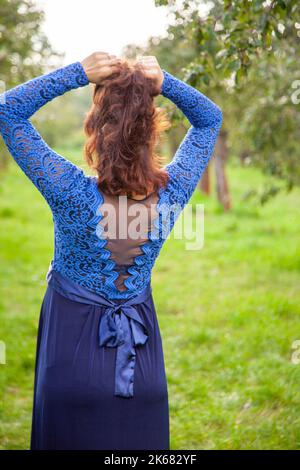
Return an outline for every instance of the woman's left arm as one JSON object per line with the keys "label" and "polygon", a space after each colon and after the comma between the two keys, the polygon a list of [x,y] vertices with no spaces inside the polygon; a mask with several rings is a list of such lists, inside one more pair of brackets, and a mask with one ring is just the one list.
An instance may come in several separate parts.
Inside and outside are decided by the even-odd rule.
{"label": "woman's left arm", "polygon": [[64,196],[64,192],[80,178],[84,177],[83,171],[61,155],[50,148],[29,120],[32,115],[46,103],[70,90],[87,85],[89,80],[80,62],[75,62],[28,81],[5,92],[0,95],[0,131],[7,147],[16,162],[41,193],[52,209],[58,203],[60,198]]}

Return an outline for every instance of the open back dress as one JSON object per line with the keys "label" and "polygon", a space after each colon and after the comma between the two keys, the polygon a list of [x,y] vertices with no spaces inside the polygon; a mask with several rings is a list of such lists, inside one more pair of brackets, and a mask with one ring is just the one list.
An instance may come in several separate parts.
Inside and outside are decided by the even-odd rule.
{"label": "open back dress", "polygon": [[[53,215],[54,231],[54,255],[46,275],[47,285],[40,312],[37,342],[31,439],[31,450],[78,450],[82,449],[129,450],[161,450],[170,448],[168,391],[161,335],[152,296],[151,279],[152,269],[161,249],[177,218],[191,197],[212,154],[222,122],[222,112],[216,104],[200,92],[163,69],[164,78],[160,94],[172,101],[184,113],[191,125],[173,158],[165,167],[170,177],[167,185],[141,201],[105,195],[98,186],[97,177],[86,175],[83,170],[49,147],[29,120],[36,111],[52,99],[70,90],[88,85],[89,81],[80,62],[75,62],[28,81],[0,95],[0,129],[5,143],[16,162],[44,197]],[[106,233],[107,207],[113,207],[118,226],[122,225],[123,236]],[[132,237],[129,227],[140,210],[149,215],[138,237]],[[123,205],[127,203],[126,218]]]}

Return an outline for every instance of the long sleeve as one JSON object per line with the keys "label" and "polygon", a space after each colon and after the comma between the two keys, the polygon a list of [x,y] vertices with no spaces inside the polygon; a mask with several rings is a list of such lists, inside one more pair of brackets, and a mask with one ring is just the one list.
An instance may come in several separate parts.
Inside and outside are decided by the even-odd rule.
{"label": "long sleeve", "polygon": [[162,68],[164,76],[161,90],[161,94],[171,100],[182,111],[189,121],[191,125],[174,156],[171,162],[165,166],[170,176],[170,183],[167,189],[172,192],[172,202],[178,202],[182,207],[187,203],[196,187],[211,157],[222,123],[222,111],[215,103],[196,89],[177,78]]}
{"label": "long sleeve", "polygon": [[89,81],[80,62],[75,62],[28,81],[11,89],[0,95],[0,131],[7,147],[16,162],[41,193],[53,209],[60,198],[64,197],[64,192],[75,185],[77,180],[85,176],[83,171],[61,155],[52,150],[46,143],[33,125],[29,122],[29,118],[39,109],[48,102],[58,96],[70,90],[87,85]]}

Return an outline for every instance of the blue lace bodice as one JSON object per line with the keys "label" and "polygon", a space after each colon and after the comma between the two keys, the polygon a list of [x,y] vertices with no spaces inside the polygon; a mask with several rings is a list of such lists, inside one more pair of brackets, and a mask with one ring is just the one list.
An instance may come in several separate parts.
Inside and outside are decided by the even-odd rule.
{"label": "blue lace bodice", "polygon": [[[124,282],[126,290],[121,291],[115,285],[115,281],[118,276],[110,251],[106,248],[107,241],[101,235],[101,209],[104,199],[97,186],[97,177],[87,175],[78,167],[49,147],[29,120],[34,113],[49,101],[70,90],[88,85],[89,81],[80,62],[75,62],[28,81],[0,95],[0,129],[5,143],[16,162],[45,198],[53,214],[55,247],[52,267],[63,275],[94,292],[111,299],[128,299],[140,293],[151,279],[152,268],[166,238],[164,231],[164,216],[157,217],[154,228],[149,234],[148,240],[142,247],[142,254],[135,257],[133,264],[127,270],[129,275]],[[171,231],[176,219],[191,197],[212,154],[222,122],[222,113],[219,107],[201,92],[182,81],[163,69],[164,77],[161,94],[175,103],[188,119],[191,125],[171,162],[165,166],[170,177],[167,186],[159,191],[159,197],[157,207],[159,214],[166,214],[166,208],[177,206],[177,212],[167,230]]]}

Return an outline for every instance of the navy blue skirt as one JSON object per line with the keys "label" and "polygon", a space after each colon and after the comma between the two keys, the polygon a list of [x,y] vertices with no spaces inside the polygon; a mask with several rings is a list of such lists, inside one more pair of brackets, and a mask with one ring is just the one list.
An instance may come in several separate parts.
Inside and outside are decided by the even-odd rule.
{"label": "navy blue skirt", "polygon": [[30,450],[169,450],[169,417],[168,392],[161,337],[150,285],[137,297],[128,301],[109,301],[68,280],[52,270],[41,308],[37,340],[31,439]]}

